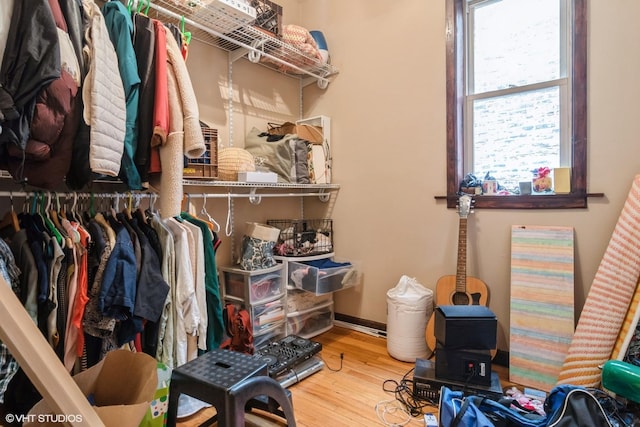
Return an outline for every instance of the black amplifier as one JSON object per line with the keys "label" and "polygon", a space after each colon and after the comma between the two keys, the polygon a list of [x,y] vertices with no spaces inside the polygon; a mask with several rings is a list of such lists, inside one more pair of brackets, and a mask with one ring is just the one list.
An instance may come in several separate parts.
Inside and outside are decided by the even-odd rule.
{"label": "black amplifier", "polygon": [[413,385],[413,397],[416,399],[425,399],[436,403],[439,402],[441,386],[445,386],[454,391],[462,391],[467,395],[474,395],[487,398],[494,400],[500,400],[503,396],[503,392],[498,374],[495,372],[491,372],[491,382],[490,386],[484,386],[436,378],[434,364],[430,360],[424,359],[416,359],[414,372]]}

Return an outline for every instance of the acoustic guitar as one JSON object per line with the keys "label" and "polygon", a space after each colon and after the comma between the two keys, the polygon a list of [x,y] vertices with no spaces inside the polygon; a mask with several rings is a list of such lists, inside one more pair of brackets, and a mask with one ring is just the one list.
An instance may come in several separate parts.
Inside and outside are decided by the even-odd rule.
{"label": "acoustic guitar", "polygon": [[[487,305],[488,301],[488,286],[481,280],[474,277],[467,277],[466,272],[467,234],[467,219],[471,211],[471,206],[473,202],[472,197],[465,194],[460,197],[458,201],[459,227],[457,264],[456,275],[449,275],[441,277],[436,284],[435,306],[444,305]],[[436,347],[435,326],[435,311],[429,318],[425,334],[427,345],[432,352],[435,352]]]}

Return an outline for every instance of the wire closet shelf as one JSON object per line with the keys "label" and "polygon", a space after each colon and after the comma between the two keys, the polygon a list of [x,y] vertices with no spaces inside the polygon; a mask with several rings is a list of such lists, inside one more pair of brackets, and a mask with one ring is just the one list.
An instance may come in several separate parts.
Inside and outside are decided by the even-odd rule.
{"label": "wire closet shelf", "polygon": [[185,26],[191,33],[193,38],[212,46],[228,51],[231,62],[243,57],[251,61],[272,69],[289,76],[299,78],[307,77],[311,81],[315,80],[319,87],[324,89],[328,86],[329,78],[339,72],[332,65],[305,54],[294,46],[279,39],[252,25],[252,21],[242,14],[229,13],[218,7],[217,0],[154,0],[149,3],[151,10],[149,16],[167,23],[172,23],[180,27]]}

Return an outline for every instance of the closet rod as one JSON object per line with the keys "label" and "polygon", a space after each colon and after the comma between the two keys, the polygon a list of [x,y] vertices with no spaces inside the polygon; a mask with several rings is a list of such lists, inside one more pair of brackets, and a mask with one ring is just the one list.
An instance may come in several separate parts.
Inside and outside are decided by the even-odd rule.
{"label": "closet rod", "polygon": [[0,197],[32,197],[37,195],[39,196],[44,194],[48,197],[49,195],[53,196],[71,198],[75,197],[88,198],[92,197],[97,198],[125,198],[129,197],[136,198],[145,198],[158,197],[157,193],[129,192],[98,192],[94,193],[80,192],[66,192],[44,191],[39,191],[36,190],[32,191],[0,191]]}
{"label": "closet rod", "polygon": [[261,197],[265,198],[270,197],[320,197],[327,196],[330,194],[328,193],[313,192],[309,193],[278,193],[258,194],[254,192],[250,193],[236,193],[214,194],[195,193],[191,193],[185,192],[184,195],[186,196],[190,194],[191,197],[202,198],[206,196],[207,199],[212,198],[244,198]]}
{"label": "closet rod", "polygon": [[[32,191],[27,192],[23,191],[0,191],[0,197],[31,197],[42,194],[54,196],[71,198],[75,197],[88,198],[92,197],[115,198],[120,198],[122,199],[130,197],[135,198],[144,198],[159,197],[157,193],[133,192],[101,192],[97,193],[75,192]],[[205,198],[209,199],[214,198],[222,199],[235,198],[256,198],[279,197],[314,197],[325,198],[330,196],[330,193],[319,192],[281,193],[257,194],[254,190],[250,193],[195,193],[185,192],[183,196],[194,198]]]}

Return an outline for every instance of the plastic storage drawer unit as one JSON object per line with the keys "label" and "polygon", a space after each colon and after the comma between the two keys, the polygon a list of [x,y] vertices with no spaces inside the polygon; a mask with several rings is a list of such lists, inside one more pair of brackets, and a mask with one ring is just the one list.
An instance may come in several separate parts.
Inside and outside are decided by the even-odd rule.
{"label": "plastic storage drawer unit", "polygon": [[329,293],[318,295],[299,289],[292,288],[287,290],[287,314],[291,313],[304,311],[326,305],[328,303],[333,301],[333,293]]}
{"label": "plastic storage drawer unit", "polygon": [[293,334],[307,339],[326,331],[332,327],[334,319],[333,302],[330,302],[324,305],[303,311],[291,313],[287,313],[287,335]]}
{"label": "plastic storage drawer unit", "polygon": [[283,265],[283,276],[285,284],[288,290],[296,289],[294,285],[287,279],[289,276],[289,262],[303,263],[324,259],[333,259],[335,255],[332,251],[331,253],[324,254],[311,256],[299,257],[290,257],[286,256],[274,255],[274,259]]}
{"label": "plastic storage drawer unit", "polygon": [[224,295],[239,298],[249,304],[254,304],[280,296],[285,294],[285,286],[282,275],[282,265],[277,265],[271,268],[256,270],[244,270],[239,268],[229,267],[220,267],[224,290]]}
{"label": "plastic storage drawer unit", "polygon": [[273,300],[256,304],[250,305],[245,304],[244,301],[229,296],[225,297],[225,302],[234,304],[237,309],[245,308],[249,313],[251,317],[253,328],[253,332],[254,336],[258,335],[285,319],[286,296],[284,295]]}
{"label": "plastic storage drawer unit", "polygon": [[358,277],[356,268],[350,263],[341,263],[326,259],[313,261],[303,263],[293,262],[289,262],[288,271],[288,283],[299,289],[314,293],[318,295],[341,290],[353,286],[357,283]]}
{"label": "plastic storage drawer unit", "polygon": [[262,330],[258,335],[254,335],[254,346],[256,350],[257,350],[267,345],[271,342],[278,341],[286,336],[286,324],[284,320],[279,323]]}

